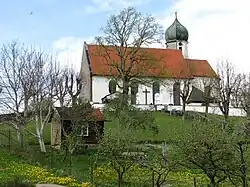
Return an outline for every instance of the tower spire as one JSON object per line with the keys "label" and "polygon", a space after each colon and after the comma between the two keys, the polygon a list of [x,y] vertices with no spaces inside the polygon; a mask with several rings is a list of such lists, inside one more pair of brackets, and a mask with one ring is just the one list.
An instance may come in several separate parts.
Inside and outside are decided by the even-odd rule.
{"label": "tower spire", "polygon": [[175,13],[175,17],[177,20],[177,10]]}

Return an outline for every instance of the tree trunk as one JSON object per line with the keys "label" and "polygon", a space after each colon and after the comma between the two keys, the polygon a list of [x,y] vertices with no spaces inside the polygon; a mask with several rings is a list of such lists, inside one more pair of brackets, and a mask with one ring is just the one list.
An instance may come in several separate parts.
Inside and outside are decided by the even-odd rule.
{"label": "tree trunk", "polygon": [[122,181],[123,173],[122,172],[118,172],[118,187],[121,187],[122,185]]}
{"label": "tree trunk", "polygon": [[238,145],[239,145],[240,154],[241,162],[241,168],[240,168],[242,183],[242,187],[247,187],[248,185],[247,181],[246,168],[246,162],[244,157],[244,153],[243,146],[240,142]]}
{"label": "tree trunk", "polygon": [[160,180],[161,176],[162,175],[158,174],[157,181],[156,180],[156,185],[157,187],[161,187],[161,183]]}
{"label": "tree trunk", "polygon": [[40,135],[38,135],[38,140],[41,152],[44,152],[45,154],[46,150],[46,149],[43,137]]}
{"label": "tree trunk", "polygon": [[64,102],[63,98],[61,98],[59,99],[60,105],[60,107],[63,107],[64,106]]}
{"label": "tree trunk", "polygon": [[205,116],[207,117],[209,105],[209,103],[206,103],[205,106]]}
{"label": "tree trunk", "polygon": [[184,100],[182,104],[182,110],[184,116],[185,114],[186,102]]}
{"label": "tree trunk", "polygon": [[216,187],[216,183],[213,175],[212,177],[211,175],[210,180],[210,187]]}
{"label": "tree trunk", "polygon": [[17,126],[17,136],[19,143],[20,147],[23,148],[23,136],[22,129],[21,128]]}
{"label": "tree trunk", "polygon": [[183,115],[182,118],[184,124],[185,119],[185,115],[186,111],[185,112],[186,104],[186,103],[183,99],[182,108]]}
{"label": "tree trunk", "polygon": [[224,116],[225,121],[228,121],[228,113],[225,113]]}
{"label": "tree trunk", "polygon": [[45,154],[46,150],[46,149],[43,137],[43,133],[44,132],[40,131],[39,126],[39,122],[40,124],[38,115],[36,115],[36,132],[40,148],[41,152],[44,152]]}
{"label": "tree trunk", "polygon": [[28,96],[25,96],[24,101],[24,117],[27,117],[28,113],[28,101],[29,101],[27,97]]}

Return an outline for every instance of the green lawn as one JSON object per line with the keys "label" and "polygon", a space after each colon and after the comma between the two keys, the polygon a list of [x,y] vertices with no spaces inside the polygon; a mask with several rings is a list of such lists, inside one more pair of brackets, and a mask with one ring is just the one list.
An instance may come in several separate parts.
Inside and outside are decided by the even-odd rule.
{"label": "green lawn", "polygon": [[[148,141],[152,143],[158,143],[164,140],[164,139],[167,141],[178,140],[180,135],[185,131],[185,129],[190,127],[190,125],[194,122],[190,119],[185,119],[185,124],[183,124],[182,118],[178,116],[170,116],[169,114],[160,112],[154,112],[156,123],[159,127],[159,132],[158,134],[154,134],[150,131],[147,130],[138,132],[138,137],[139,141]],[[13,140],[11,143],[13,144],[17,139],[16,133],[14,129],[10,126],[5,125],[1,124],[0,127],[0,133],[4,130],[4,134],[8,135],[8,129],[11,129],[11,136]],[[37,144],[37,139],[26,132],[24,132],[24,141],[29,144]],[[51,126],[49,123],[45,128],[44,135],[45,143],[50,144]],[[238,124],[243,122],[247,119],[246,118],[240,117],[229,117],[229,120],[231,124]],[[208,114],[208,117],[216,122],[220,121],[218,120],[223,120],[223,116],[211,114]],[[109,122],[105,122],[105,129],[112,128],[114,128],[116,124],[113,122],[107,121]],[[28,123],[27,128],[31,131],[35,133],[36,131],[34,123]],[[2,142],[8,143],[8,138],[0,134],[0,146]]]}
{"label": "green lawn", "polygon": [[[170,116],[169,114],[160,112],[154,112],[156,123],[159,127],[159,132],[158,134],[154,134],[153,132],[148,130],[144,131],[139,131],[138,133],[138,137],[139,141],[149,141],[153,143],[157,143],[158,141],[169,140],[174,140],[178,139],[178,135],[182,133],[182,131],[183,131],[191,125],[192,121],[190,120],[185,120],[185,125],[184,125],[181,117],[175,116]],[[106,122],[105,125],[105,129],[112,128],[113,128],[117,125],[111,121],[112,122]]]}
{"label": "green lawn", "polygon": [[[72,157],[72,163],[68,157],[63,161],[64,155],[62,152],[57,152],[55,151],[51,153],[43,154],[40,153],[37,146],[29,146],[29,149],[25,150],[26,151],[17,153],[23,158],[30,163],[35,163],[48,168],[53,168],[53,172],[59,175],[73,175],[76,179],[86,181],[90,181],[91,177],[91,156],[97,150],[93,149],[88,149],[84,154],[80,155],[76,155]],[[166,113],[154,112],[156,122],[159,126],[159,134],[155,135],[149,131],[142,131],[138,132],[138,139],[142,141],[150,141],[153,143],[158,143],[166,139],[167,141],[174,140],[178,140],[180,135],[181,135],[185,132],[186,128],[188,128],[192,125],[193,121],[189,118],[185,119],[185,123],[183,125],[182,117],[172,116]],[[175,186],[185,187],[192,186],[193,176],[197,177],[202,183],[207,183],[207,178],[198,171],[193,171],[187,170],[181,171],[182,170],[174,172],[170,175],[170,179],[169,183],[171,183]],[[145,180],[140,177],[146,177],[145,182],[146,180],[149,182],[151,177],[150,173],[137,169],[133,170],[133,168],[130,173],[126,174],[125,179],[128,183],[128,184],[138,179]],[[116,177],[114,171],[110,171],[110,169],[104,169],[104,173],[102,174],[101,178],[95,177],[96,180],[100,180],[101,184],[105,178],[105,174],[109,173],[109,178],[115,185]],[[49,124],[45,129],[45,141],[49,143],[50,141],[50,136],[51,128]],[[25,132],[24,137],[25,141],[31,143],[37,143],[37,140],[33,137],[26,133]],[[10,127],[2,125],[0,130],[6,130],[11,129],[11,134],[14,140],[16,138],[16,134],[14,130]],[[234,122],[235,124],[243,122],[246,118],[230,117],[230,120]],[[108,162],[99,157],[98,167],[104,168],[106,167],[102,165]],[[116,125],[112,122],[105,122],[105,129],[112,128]],[[33,122],[27,125],[29,130],[35,132],[35,127]],[[209,117],[219,119],[223,119],[222,116],[213,115],[209,115]],[[0,171],[0,178],[5,176],[6,173]],[[0,144],[2,140],[3,141],[0,134]],[[141,186],[142,184],[137,183],[137,186]],[[3,157],[0,152],[0,158]],[[171,148],[170,144],[167,148]],[[47,150],[50,150],[49,146]],[[1,167],[1,161],[0,164]]]}

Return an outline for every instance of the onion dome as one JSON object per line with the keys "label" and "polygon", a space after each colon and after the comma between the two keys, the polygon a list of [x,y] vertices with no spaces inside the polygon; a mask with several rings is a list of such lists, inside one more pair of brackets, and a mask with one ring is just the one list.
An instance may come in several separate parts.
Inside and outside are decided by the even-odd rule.
{"label": "onion dome", "polygon": [[177,16],[177,11],[175,14],[175,20],[171,26],[166,30],[165,35],[166,42],[174,41],[177,40],[188,41],[188,35],[189,37],[188,30],[178,21]]}

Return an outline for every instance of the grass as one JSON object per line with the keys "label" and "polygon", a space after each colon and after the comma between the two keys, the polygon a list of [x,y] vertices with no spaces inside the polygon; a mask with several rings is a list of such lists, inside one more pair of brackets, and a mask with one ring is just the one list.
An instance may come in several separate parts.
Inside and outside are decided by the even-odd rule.
{"label": "grass", "polygon": [[[40,153],[37,146],[29,146],[29,149],[18,153],[22,158],[30,163],[34,163],[47,168],[52,168],[55,173],[59,175],[70,175],[74,176],[77,180],[91,181],[91,174],[90,170],[92,161],[91,156],[97,151],[94,149],[89,149],[84,152],[84,154],[79,155],[75,155],[71,157],[71,163],[69,156],[63,161],[64,153],[55,151],[44,154]],[[138,132],[137,136],[140,141],[148,141],[152,143],[158,143],[164,140],[171,141],[178,140],[180,135],[181,135],[185,132],[186,128],[188,128],[192,125],[193,121],[187,118],[184,125],[181,117],[174,116],[170,116],[169,114],[158,112],[154,112],[156,122],[159,126],[159,134],[155,135],[150,131],[147,130]],[[190,187],[193,179],[192,177],[197,175],[191,173],[194,171],[179,171],[171,175],[173,184],[183,183],[183,185],[176,185],[185,187],[185,182]],[[37,140],[33,137],[26,133],[24,135],[24,140],[32,144],[37,143]],[[49,143],[50,139],[51,126],[47,125],[45,129],[45,141]],[[239,123],[243,122],[246,118],[231,117],[228,119],[234,123]],[[0,129],[5,130],[11,129],[11,134],[14,139],[16,139],[16,134],[14,130],[9,126],[3,125]],[[105,129],[114,128],[115,124],[112,122],[105,122]],[[28,130],[35,132],[35,127],[33,122],[27,125]],[[136,176],[132,171],[131,177],[129,173],[127,178],[133,177],[134,174],[138,179],[142,176],[142,173],[137,173]],[[108,162],[104,160],[99,158],[98,164],[100,167]],[[223,119],[223,116],[209,115],[209,117],[219,119]],[[112,173],[112,179],[114,183],[116,178],[115,173]],[[206,181],[206,177],[199,175],[202,181]],[[193,176],[188,178],[184,175]],[[1,140],[1,136],[0,134],[0,142]],[[48,146],[48,150],[50,150]],[[15,157],[13,160],[17,158]],[[0,175],[1,177],[1,170]]]}
{"label": "grass", "polygon": [[[179,135],[183,129],[183,122],[181,118],[177,116],[170,116],[169,114],[160,112],[154,112],[155,120],[159,128],[159,133],[157,134],[155,134],[151,131],[147,130],[143,131],[139,131],[137,134],[139,141],[148,141],[152,142],[163,141],[164,139],[169,140],[174,140],[179,137],[177,137],[178,133]],[[113,128],[117,125],[111,121],[112,122],[106,122],[105,125],[105,129]],[[192,121],[190,120],[186,120],[185,122],[185,126],[190,126],[190,125]]]}
{"label": "grass", "polygon": [[[159,127],[159,134],[154,134],[148,130],[143,131],[139,131],[137,136],[139,141],[155,143],[161,143],[164,139],[167,141],[173,141],[178,140],[180,135],[184,132],[186,128],[188,128],[192,125],[193,121],[192,119],[186,119],[184,125],[181,117],[177,116],[170,116],[169,114],[160,112],[154,112],[156,123]],[[8,136],[8,130],[11,129],[12,144],[16,142],[17,138],[15,130],[10,126],[2,124],[0,126],[0,133],[4,131],[4,134]],[[24,140],[27,144],[32,145],[37,144],[37,139],[26,132],[24,132]],[[44,139],[46,144],[50,144],[51,129],[51,125],[49,124],[45,127],[44,134]],[[230,124],[239,124],[247,120],[243,117],[229,117]],[[215,121],[223,120],[223,116],[220,115],[208,114],[208,118],[209,118]],[[113,128],[117,125],[113,122],[107,121],[109,122],[105,122],[105,129]],[[8,138],[0,134],[0,147],[5,141],[5,144],[8,144]],[[35,133],[36,131],[34,122],[27,125],[27,129]]]}

